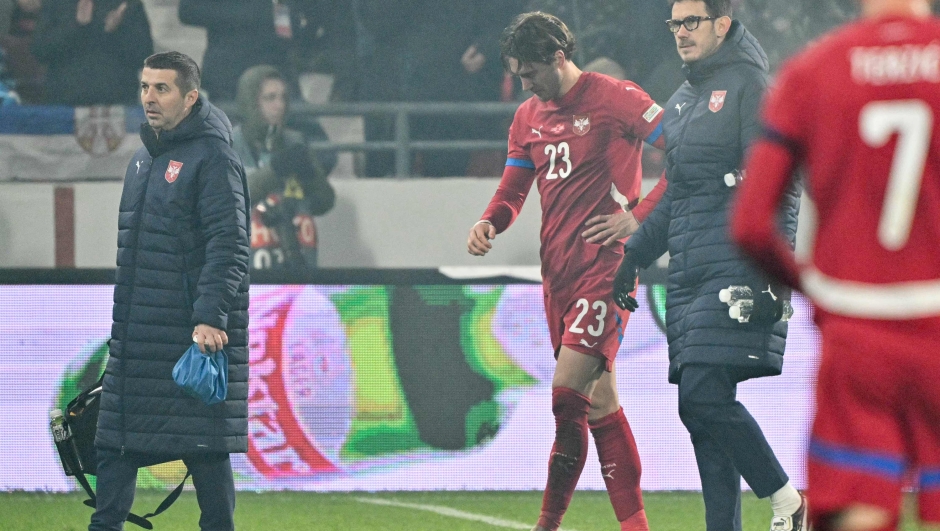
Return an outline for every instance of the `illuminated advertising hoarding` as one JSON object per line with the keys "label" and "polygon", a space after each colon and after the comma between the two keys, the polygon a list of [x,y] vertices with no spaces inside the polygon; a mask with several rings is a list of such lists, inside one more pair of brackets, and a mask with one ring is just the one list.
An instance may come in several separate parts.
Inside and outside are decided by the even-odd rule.
{"label": "illuminated advertising hoarding", "polygon": [[[232,455],[238,489],[349,490],[497,489],[502,490],[541,490],[544,486],[554,429],[550,387],[554,361],[543,310],[542,287],[535,284],[449,285],[256,285],[251,288],[250,344],[249,453]],[[48,429],[48,410],[63,406],[81,389],[96,381],[106,363],[113,288],[106,285],[1,285],[0,296],[0,490],[76,490],[77,482],[63,474]],[[620,401],[634,430],[643,463],[643,489],[652,490],[700,489],[690,438],[678,418],[676,388],[666,382],[668,364],[665,335],[662,330],[662,286],[640,287],[641,307],[630,319],[616,365]],[[795,297],[783,375],[741,383],[738,396],[756,418],[796,487],[805,485],[803,453],[812,409],[811,393],[819,342],[805,298]],[[179,481],[184,471],[177,462],[141,470],[140,486],[165,487]],[[605,489],[593,445],[578,488]]]}

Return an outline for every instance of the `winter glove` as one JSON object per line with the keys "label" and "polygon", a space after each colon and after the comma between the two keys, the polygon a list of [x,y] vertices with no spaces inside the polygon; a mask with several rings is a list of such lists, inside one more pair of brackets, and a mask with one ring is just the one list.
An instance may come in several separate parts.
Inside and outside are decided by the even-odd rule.
{"label": "winter glove", "polygon": [[622,309],[632,312],[638,308],[638,301],[629,294],[636,289],[636,284],[639,268],[633,257],[629,251],[625,250],[624,256],[615,276],[613,288],[613,298],[616,304]]}
{"label": "winter glove", "polygon": [[753,305],[753,310],[749,322],[760,325],[773,324],[780,320],[783,314],[783,306],[784,300],[780,289],[771,287],[769,284],[766,290],[762,291],[752,288],[754,294]]}

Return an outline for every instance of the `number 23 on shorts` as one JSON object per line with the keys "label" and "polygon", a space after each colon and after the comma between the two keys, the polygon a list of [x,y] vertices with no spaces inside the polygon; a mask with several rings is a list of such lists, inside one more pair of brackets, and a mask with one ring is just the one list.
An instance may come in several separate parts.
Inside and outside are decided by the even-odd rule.
{"label": "number 23 on shorts", "polygon": [[584,298],[580,298],[575,304],[578,314],[571,326],[569,328],[569,332],[576,334],[583,334],[586,332],[594,337],[600,337],[604,331],[608,307],[606,302],[599,300],[591,302]]}

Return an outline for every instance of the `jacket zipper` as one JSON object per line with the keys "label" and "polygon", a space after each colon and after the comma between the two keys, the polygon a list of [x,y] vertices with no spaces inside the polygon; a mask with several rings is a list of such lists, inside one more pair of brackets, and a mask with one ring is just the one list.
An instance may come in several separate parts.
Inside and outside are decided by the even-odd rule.
{"label": "jacket zipper", "polygon": [[128,339],[129,318],[133,300],[139,252],[140,232],[145,212],[147,196],[154,158],[150,157],[150,165],[143,184],[144,187],[140,207],[139,217],[135,227],[134,256],[134,267],[130,279],[130,290],[124,324],[124,337],[125,349],[120,360],[121,375],[120,376],[120,407],[121,429],[121,455],[124,456],[126,441],[126,399],[125,394],[126,372],[124,369],[124,364]]}

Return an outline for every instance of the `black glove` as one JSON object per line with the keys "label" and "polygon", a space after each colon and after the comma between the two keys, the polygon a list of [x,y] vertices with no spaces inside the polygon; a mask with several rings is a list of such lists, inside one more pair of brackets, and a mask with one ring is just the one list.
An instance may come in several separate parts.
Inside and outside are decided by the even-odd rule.
{"label": "black glove", "polygon": [[624,256],[615,276],[613,288],[613,298],[616,304],[622,309],[632,312],[638,308],[638,301],[629,294],[636,288],[636,283],[638,272],[638,266],[635,261],[630,252],[625,250]]}
{"label": "black glove", "polygon": [[271,167],[277,176],[285,180],[292,175],[295,175],[302,179],[306,178],[314,173],[314,170],[307,147],[301,144],[294,144],[282,150],[273,153],[271,157]]}
{"label": "black glove", "polygon": [[761,325],[773,324],[780,320],[783,314],[783,294],[781,290],[768,285],[765,290],[751,288],[754,294],[753,305],[753,311],[748,322]]}

